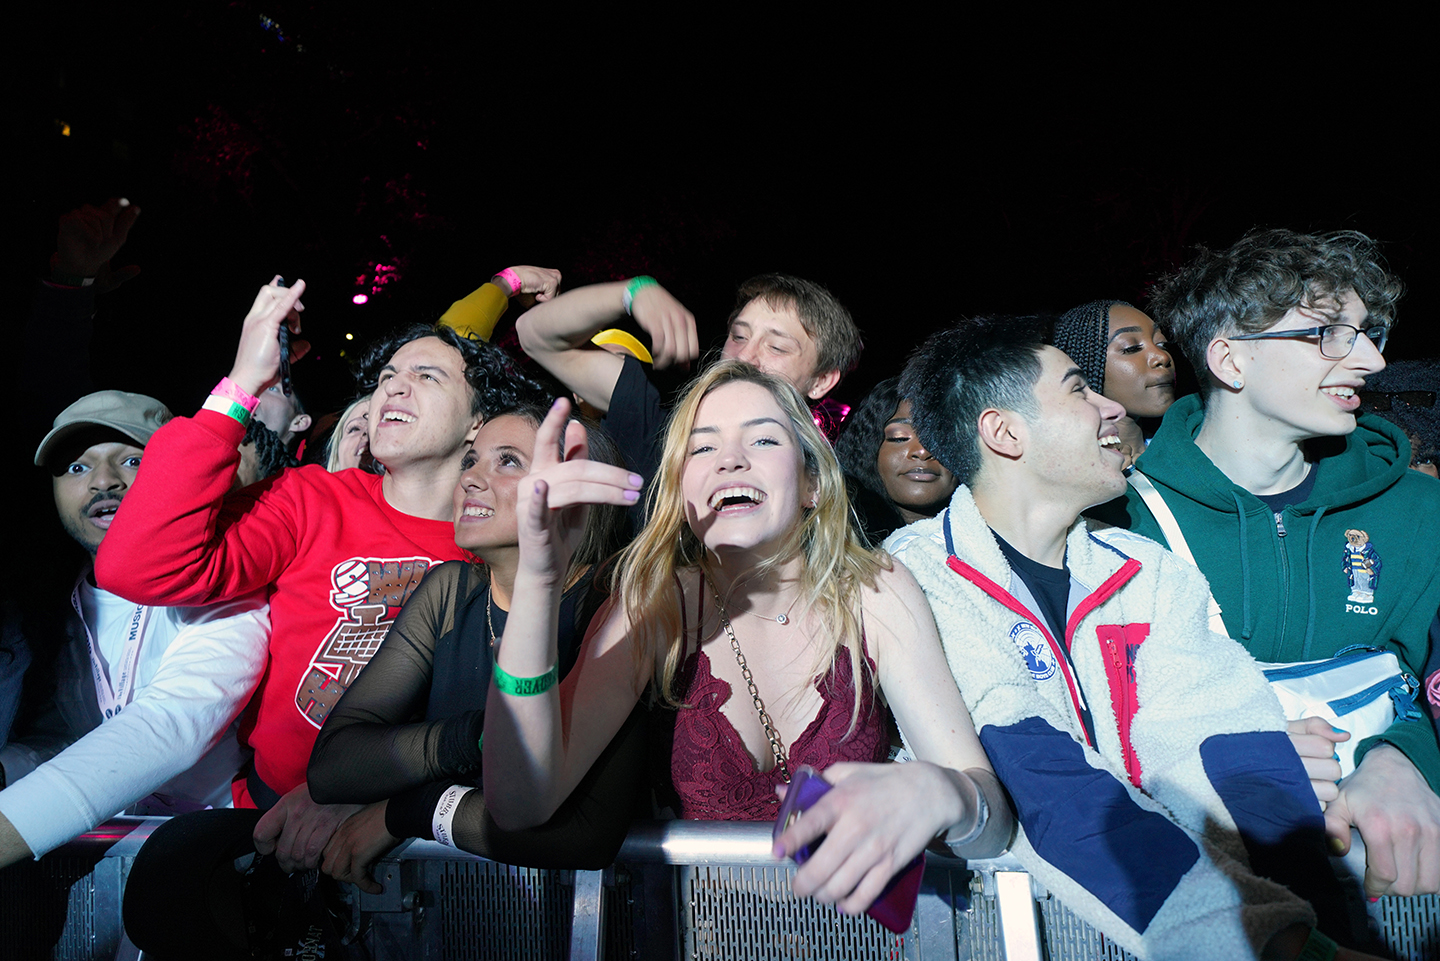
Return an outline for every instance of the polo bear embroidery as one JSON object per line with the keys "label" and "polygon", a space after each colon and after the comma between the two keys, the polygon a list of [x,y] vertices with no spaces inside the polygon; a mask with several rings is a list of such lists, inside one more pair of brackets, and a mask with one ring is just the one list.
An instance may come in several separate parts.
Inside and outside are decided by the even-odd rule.
{"label": "polo bear embroidery", "polygon": [[1378,552],[1370,542],[1368,532],[1358,529],[1347,529],[1345,533],[1346,543],[1343,549],[1343,561],[1350,588],[1348,601],[1365,604],[1372,603],[1383,564]]}

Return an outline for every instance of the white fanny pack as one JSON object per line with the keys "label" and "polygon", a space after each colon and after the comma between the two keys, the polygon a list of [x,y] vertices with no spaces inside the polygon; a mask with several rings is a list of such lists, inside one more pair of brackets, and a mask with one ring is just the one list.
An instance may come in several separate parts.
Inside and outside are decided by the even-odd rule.
{"label": "white fanny pack", "polygon": [[1259,665],[1279,700],[1288,721],[1310,716],[1322,717],[1334,727],[1351,733],[1351,739],[1335,744],[1343,778],[1354,771],[1354,752],[1362,739],[1385,732],[1398,717],[1419,716],[1414,704],[1414,695],[1418,688],[1415,678],[1403,671],[1395,653],[1363,646],[1345,649],[1326,659],[1285,664],[1263,663]]}

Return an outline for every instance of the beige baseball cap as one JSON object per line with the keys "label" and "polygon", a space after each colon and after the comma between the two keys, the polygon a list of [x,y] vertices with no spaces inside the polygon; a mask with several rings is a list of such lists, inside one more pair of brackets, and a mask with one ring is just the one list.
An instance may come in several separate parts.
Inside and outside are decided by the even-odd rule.
{"label": "beige baseball cap", "polygon": [[56,417],[52,428],[37,448],[34,460],[36,466],[46,466],[49,459],[71,437],[93,427],[109,428],[133,440],[137,446],[144,447],[154,433],[173,416],[168,408],[158,400],[148,396],[116,390],[104,390],[86,395],[69,406]]}

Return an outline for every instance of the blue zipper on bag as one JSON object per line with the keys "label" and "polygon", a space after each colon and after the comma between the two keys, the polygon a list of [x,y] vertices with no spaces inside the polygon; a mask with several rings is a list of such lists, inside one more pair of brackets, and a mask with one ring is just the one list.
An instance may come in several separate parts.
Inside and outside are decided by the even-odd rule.
{"label": "blue zipper on bag", "polygon": [[1284,667],[1265,669],[1263,673],[1268,681],[1282,680],[1309,676],[1326,672],[1333,669],[1341,662],[1358,662],[1378,656],[1382,656],[1390,652],[1370,647],[1355,647],[1342,650],[1331,658],[1320,661],[1288,665]]}
{"label": "blue zipper on bag", "polygon": [[1346,697],[1327,702],[1332,711],[1338,716],[1342,716],[1379,698],[1396,688],[1403,688],[1405,683],[1404,674],[1397,674],[1389,678],[1379,682],[1362,691]]}

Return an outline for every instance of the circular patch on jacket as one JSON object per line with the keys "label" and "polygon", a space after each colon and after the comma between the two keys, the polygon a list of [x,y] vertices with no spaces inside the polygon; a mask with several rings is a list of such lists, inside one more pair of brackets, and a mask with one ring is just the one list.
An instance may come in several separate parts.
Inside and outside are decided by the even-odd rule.
{"label": "circular patch on jacket", "polygon": [[1054,675],[1056,668],[1055,660],[1046,640],[1037,627],[1028,621],[1022,619],[1010,630],[1010,637],[1019,649],[1033,678],[1038,681],[1046,680]]}

